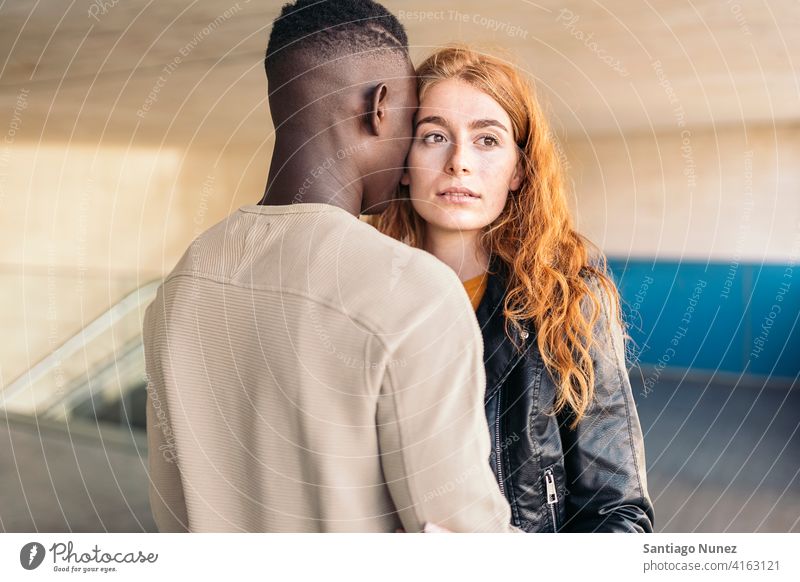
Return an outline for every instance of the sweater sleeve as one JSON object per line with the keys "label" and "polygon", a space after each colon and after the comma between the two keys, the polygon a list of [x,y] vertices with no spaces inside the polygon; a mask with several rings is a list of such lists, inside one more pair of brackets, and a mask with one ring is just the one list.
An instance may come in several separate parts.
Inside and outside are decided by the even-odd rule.
{"label": "sweater sleeve", "polygon": [[146,427],[148,447],[149,497],[152,513],[159,532],[186,532],[189,528],[189,524],[180,471],[177,451],[171,424],[160,359],[166,356],[164,336],[163,309],[160,290],[158,296],[146,311],[143,329],[147,383],[146,416]]}
{"label": "sweater sleeve", "polygon": [[431,317],[410,324],[392,354],[386,369],[378,401],[377,422],[383,472],[403,526],[407,532],[419,532],[427,521],[457,532],[504,532],[519,531],[510,524],[510,509],[495,480],[489,464],[490,438],[484,411],[485,373],[482,356],[482,338],[465,293],[459,288],[458,301],[442,301]]}

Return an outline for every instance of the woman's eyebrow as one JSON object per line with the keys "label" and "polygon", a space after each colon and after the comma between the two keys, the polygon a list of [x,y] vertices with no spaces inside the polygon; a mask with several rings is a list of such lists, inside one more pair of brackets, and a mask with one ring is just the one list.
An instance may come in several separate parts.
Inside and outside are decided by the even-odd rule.
{"label": "woman's eyebrow", "polygon": [[417,121],[416,128],[424,123],[429,123],[438,125],[444,127],[448,127],[448,123],[444,118],[440,116],[432,115],[433,116],[428,116]]}
{"label": "woman's eyebrow", "polygon": [[469,126],[473,129],[479,129],[492,126],[497,127],[508,133],[509,131],[500,121],[493,119],[480,119],[472,122]]}
{"label": "woman's eyebrow", "polygon": [[[508,133],[510,133],[508,129],[499,121],[495,119],[480,119],[472,121],[470,124],[470,129],[480,129],[488,127],[496,127]],[[416,128],[425,123],[429,123],[445,127],[450,127],[446,119],[440,116],[432,115],[423,118],[416,122]]]}

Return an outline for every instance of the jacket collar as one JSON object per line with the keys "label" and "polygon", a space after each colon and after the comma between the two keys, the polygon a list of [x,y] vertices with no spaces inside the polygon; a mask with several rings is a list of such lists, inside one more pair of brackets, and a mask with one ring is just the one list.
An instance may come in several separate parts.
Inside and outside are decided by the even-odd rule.
{"label": "jacket collar", "polygon": [[[484,343],[484,364],[486,372],[486,389],[485,400],[488,401],[497,391],[515,366],[525,355],[534,343],[532,335],[529,330],[525,332],[529,335],[525,338],[517,337],[517,341],[523,345],[522,352],[518,351],[505,332],[505,319],[503,311],[503,306],[506,293],[507,269],[497,257],[493,257],[490,264],[490,272],[486,289],[476,312],[476,316],[482,332]],[[511,333],[515,333],[512,327]]]}

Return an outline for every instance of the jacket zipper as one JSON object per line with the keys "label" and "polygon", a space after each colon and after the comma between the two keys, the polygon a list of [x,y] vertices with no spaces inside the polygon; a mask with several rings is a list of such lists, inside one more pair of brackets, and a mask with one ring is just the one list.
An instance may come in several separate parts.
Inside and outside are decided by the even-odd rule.
{"label": "jacket zipper", "polygon": [[499,486],[501,492],[505,497],[505,491],[502,464],[502,454],[500,432],[500,415],[501,407],[500,409],[501,401],[499,393],[498,395],[498,405],[496,419],[495,443],[496,449],[496,461]]}
{"label": "jacket zipper", "polygon": [[554,532],[558,532],[557,513],[557,503],[558,499],[553,472],[550,468],[545,471],[545,478],[547,502],[550,512],[553,524]]}

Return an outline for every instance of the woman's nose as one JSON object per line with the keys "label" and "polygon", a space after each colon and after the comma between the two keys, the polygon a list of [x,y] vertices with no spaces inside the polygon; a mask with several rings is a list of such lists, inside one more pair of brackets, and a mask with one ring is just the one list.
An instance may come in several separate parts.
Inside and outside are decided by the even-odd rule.
{"label": "woman's nose", "polygon": [[464,148],[458,144],[454,143],[450,147],[450,156],[448,157],[446,170],[448,174],[455,176],[465,175],[470,173],[470,164],[469,164],[465,154]]}

